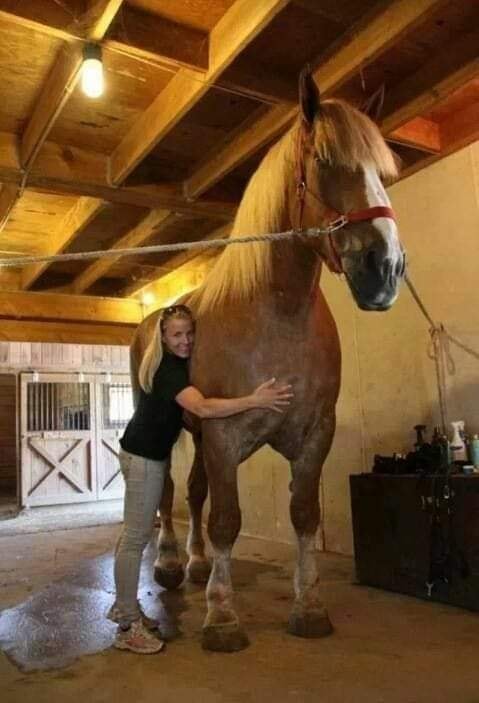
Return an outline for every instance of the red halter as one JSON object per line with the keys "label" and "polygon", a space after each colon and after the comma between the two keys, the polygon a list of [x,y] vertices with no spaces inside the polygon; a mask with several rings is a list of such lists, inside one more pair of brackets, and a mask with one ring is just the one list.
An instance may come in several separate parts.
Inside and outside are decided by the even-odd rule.
{"label": "red halter", "polygon": [[[395,213],[391,207],[383,206],[373,206],[373,207],[352,211],[346,214],[342,214],[330,208],[326,208],[331,214],[331,220],[325,225],[328,230],[328,239],[332,256],[332,262],[327,262],[333,272],[338,273],[343,273],[343,269],[341,259],[335,247],[332,235],[334,231],[341,228],[350,223],[355,223],[363,221],[368,221],[382,217],[395,220]],[[298,231],[303,230],[303,221],[306,193],[310,193],[319,203],[320,201],[317,195],[311,190],[307,186],[304,162],[304,147],[306,135],[309,131],[308,127],[303,124],[299,127],[298,143],[298,151],[296,161],[296,191],[299,209],[298,226]]]}

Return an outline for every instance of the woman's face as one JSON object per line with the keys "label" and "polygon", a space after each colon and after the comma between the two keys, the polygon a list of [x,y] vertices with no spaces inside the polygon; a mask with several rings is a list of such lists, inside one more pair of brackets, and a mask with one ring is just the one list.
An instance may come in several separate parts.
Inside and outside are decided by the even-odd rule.
{"label": "woman's face", "polygon": [[173,318],[165,320],[162,338],[162,342],[170,352],[182,358],[188,358],[191,354],[194,338],[194,328],[193,323],[190,319],[184,318]]}

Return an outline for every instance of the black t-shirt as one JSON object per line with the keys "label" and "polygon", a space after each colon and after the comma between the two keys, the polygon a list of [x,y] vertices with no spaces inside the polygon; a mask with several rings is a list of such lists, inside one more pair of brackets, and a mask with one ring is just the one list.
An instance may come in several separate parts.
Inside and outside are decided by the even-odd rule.
{"label": "black t-shirt", "polygon": [[137,407],[133,416],[128,424],[120,441],[121,447],[127,452],[153,460],[162,461],[168,457],[177,439],[182,427],[182,408],[175,402],[175,397],[190,384],[188,376],[188,360],[164,351],[164,355],[154,377],[152,392],[147,394],[141,388]]}

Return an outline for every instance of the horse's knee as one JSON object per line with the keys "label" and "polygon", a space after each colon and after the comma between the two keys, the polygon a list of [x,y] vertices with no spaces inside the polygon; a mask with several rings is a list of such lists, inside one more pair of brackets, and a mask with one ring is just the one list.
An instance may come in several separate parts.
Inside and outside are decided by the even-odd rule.
{"label": "horse's knee", "polygon": [[241,529],[241,514],[239,506],[231,506],[221,510],[211,510],[208,522],[208,534],[211,541],[214,546],[219,549],[230,547],[235,541]]}
{"label": "horse's knee", "polygon": [[309,486],[308,490],[293,489],[290,504],[290,511],[291,521],[296,532],[300,534],[311,534],[315,533],[319,525],[320,517],[319,492],[317,488]]}

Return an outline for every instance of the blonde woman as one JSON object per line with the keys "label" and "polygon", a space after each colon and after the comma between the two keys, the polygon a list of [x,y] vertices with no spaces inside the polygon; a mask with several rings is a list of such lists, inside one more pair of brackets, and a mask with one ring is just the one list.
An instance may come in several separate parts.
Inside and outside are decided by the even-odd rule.
{"label": "blonde woman", "polygon": [[290,402],[292,395],[290,385],[275,386],[274,378],[260,386],[250,395],[236,398],[205,398],[198,389],[190,385],[188,375],[188,360],[191,354],[194,338],[194,321],[190,309],[183,305],[176,305],[163,310],[155,334],[143,357],[139,371],[140,391],[135,413],[129,423],[121,440],[120,463],[126,486],[123,530],[117,546],[115,561],[116,600],[108,616],[119,625],[114,644],[117,648],[143,654],[158,653],[165,645],[154,633],[158,624],[142,612],[137,597],[142,552],[151,538],[156,511],[160,501],[171,452],[182,427],[182,414],[184,409],[204,418],[227,417],[256,407],[279,411]]}

